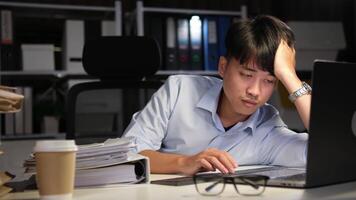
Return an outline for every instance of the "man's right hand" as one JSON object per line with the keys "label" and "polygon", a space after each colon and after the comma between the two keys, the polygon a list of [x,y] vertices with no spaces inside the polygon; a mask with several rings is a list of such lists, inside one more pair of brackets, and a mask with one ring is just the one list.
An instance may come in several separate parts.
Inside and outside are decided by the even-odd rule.
{"label": "man's right hand", "polygon": [[181,173],[185,174],[190,175],[194,174],[200,171],[215,171],[216,169],[223,173],[234,173],[235,169],[238,165],[234,159],[228,152],[219,150],[215,148],[209,148],[195,155],[191,156],[187,156],[181,157],[178,163],[179,163],[181,169]]}

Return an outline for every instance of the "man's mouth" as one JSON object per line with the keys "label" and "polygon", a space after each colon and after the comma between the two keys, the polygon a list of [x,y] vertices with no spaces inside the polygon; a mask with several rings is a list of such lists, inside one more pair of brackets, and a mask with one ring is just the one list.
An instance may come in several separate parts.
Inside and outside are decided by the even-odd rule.
{"label": "man's mouth", "polygon": [[243,99],[242,102],[248,107],[255,107],[258,103],[255,101],[251,100],[247,100]]}

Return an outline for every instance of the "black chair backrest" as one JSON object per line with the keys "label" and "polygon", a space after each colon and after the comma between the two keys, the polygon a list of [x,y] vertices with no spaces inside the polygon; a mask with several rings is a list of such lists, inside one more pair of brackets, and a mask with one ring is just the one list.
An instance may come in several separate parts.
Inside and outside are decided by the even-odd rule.
{"label": "black chair backrest", "polygon": [[[85,70],[89,75],[101,79],[99,81],[79,83],[71,87],[67,94],[66,109],[66,138],[71,139],[92,141],[95,137],[90,135],[88,139],[76,132],[76,124],[77,120],[76,115],[77,98],[82,92],[86,91],[106,89],[120,89],[125,90],[123,102],[123,112],[130,114],[136,111],[135,106],[130,105],[126,105],[127,101],[130,104],[136,103],[138,99],[127,94],[126,90],[137,89],[158,89],[164,82],[160,80],[151,80],[143,79],[143,77],[148,77],[154,74],[161,65],[161,56],[159,48],[155,40],[148,37],[131,36],[129,37],[101,37],[94,40],[86,41],[83,51],[83,66]],[[124,119],[124,126],[128,124],[129,119]],[[101,133],[98,137],[102,138],[108,136]],[[117,133],[119,137],[122,133]],[[109,135],[114,133],[108,133]]]}
{"label": "black chair backrest", "polygon": [[85,44],[82,57],[84,70],[90,75],[103,79],[142,79],[143,77],[152,75],[157,71],[161,64],[161,56],[159,47],[157,43],[154,39],[148,37],[130,36],[125,36],[121,37],[115,36],[110,36],[108,37],[102,37],[92,40],[87,41]]}

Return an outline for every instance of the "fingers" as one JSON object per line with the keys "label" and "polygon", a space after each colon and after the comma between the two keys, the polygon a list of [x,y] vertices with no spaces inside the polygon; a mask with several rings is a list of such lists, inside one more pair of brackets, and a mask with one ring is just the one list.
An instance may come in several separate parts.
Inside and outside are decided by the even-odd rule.
{"label": "fingers", "polygon": [[282,40],[277,49],[274,61],[274,72],[276,77],[284,84],[285,80],[284,79],[288,80],[290,75],[294,76],[296,74],[295,69],[296,64],[295,59],[295,51],[294,47],[289,47],[287,43],[283,40]]}
{"label": "fingers", "polygon": [[[225,173],[234,173],[235,169],[237,166],[237,164],[233,157],[228,153],[224,151],[221,151],[217,149],[212,148],[210,149],[205,150],[207,151],[202,152],[202,156],[204,159],[204,166],[202,162],[203,167],[208,169],[209,170],[215,169],[215,168],[219,170],[220,172]],[[206,161],[211,165],[207,165],[205,161]]]}
{"label": "fingers", "polygon": [[214,171],[215,169],[212,164],[205,159],[201,159],[200,162],[201,165],[205,170],[210,171]]}
{"label": "fingers", "polygon": [[210,148],[208,149],[203,151],[195,155],[191,156],[184,157],[184,159],[182,159],[182,165],[181,170],[183,174],[187,174],[189,175],[194,174],[201,170],[212,171],[218,170],[222,173],[233,173],[235,172],[235,168],[238,166],[236,162],[232,156],[228,153],[214,148]]}
{"label": "fingers", "polygon": [[227,152],[224,152],[227,158],[233,167],[234,169],[238,167],[238,165],[234,158]]}
{"label": "fingers", "polygon": [[236,165],[234,159],[226,152],[219,152],[220,154],[215,157],[218,159],[218,160],[226,169],[225,173],[234,173],[236,167],[234,166]]}
{"label": "fingers", "polygon": [[226,161],[222,161],[222,159],[221,158],[217,159],[219,158],[212,156],[208,157],[207,159],[209,162],[210,163],[217,169],[221,172],[223,173],[227,173],[231,172],[231,168],[230,168],[229,164],[226,163]]}
{"label": "fingers", "polygon": [[290,53],[295,53],[295,48],[293,46],[289,46],[287,42],[285,40],[281,40],[281,41],[277,49],[277,52],[288,51],[292,52]]}

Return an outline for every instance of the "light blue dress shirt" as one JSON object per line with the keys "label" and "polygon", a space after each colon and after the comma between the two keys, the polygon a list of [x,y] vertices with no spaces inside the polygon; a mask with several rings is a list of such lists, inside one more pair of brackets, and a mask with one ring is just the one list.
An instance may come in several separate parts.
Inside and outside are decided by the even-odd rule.
{"label": "light blue dress shirt", "polygon": [[280,117],[278,112],[272,105],[266,104],[261,107],[244,122],[239,122],[226,132],[217,113],[218,104],[220,93],[222,89],[222,80],[214,77],[197,76],[189,75],[176,75],[168,78],[164,85],[155,93],[143,110],[134,114],[131,122],[124,132],[124,136],[133,136],[137,144],[136,152],[147,150],[156,150],[161,152],[188,155],[196,154],[208,148],[216,148],[229,152],[235,159],[239,165],[250,165],[257,164],[291,166],[298,167],[305,166],[306,162],[306,156],[308,135],[305,133],[296,133],[288,129]]}

